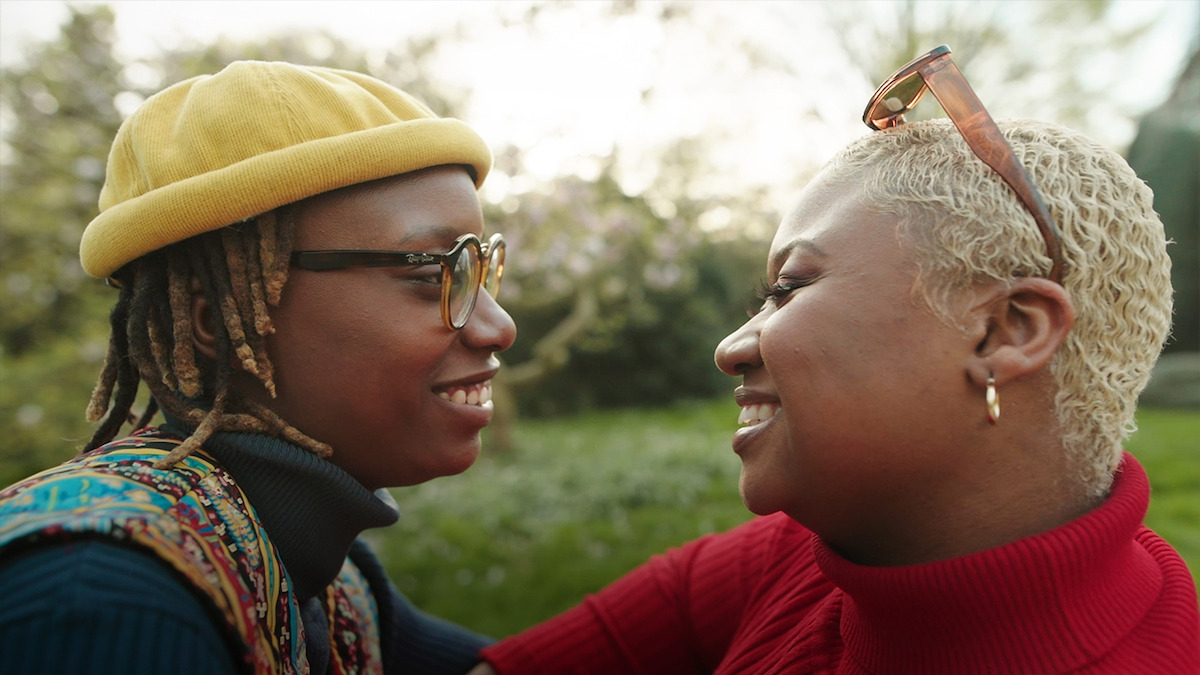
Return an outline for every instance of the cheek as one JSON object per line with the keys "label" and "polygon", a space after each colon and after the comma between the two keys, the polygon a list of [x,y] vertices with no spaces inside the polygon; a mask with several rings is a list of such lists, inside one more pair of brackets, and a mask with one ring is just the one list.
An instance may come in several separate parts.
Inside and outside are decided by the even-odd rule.
{"label": "cheek", "polygon": [[348,351],[352,351],[356,340],[361,338],[355,329],[359,322],[351,321],[344,311],[331,309],[319,311],[290,311],[282,314],[276,322],[276,331],[272,338],[272,354],[278,366],[286,371],[293,364],[319,369],[330,365]]}
{"label": "cheek", "polygon": [[803,365],[809,351],[818,348],[813,343],[813,337],[801,326],[792,320],[785,307],[764,323],[759,335],[759,352],[765,368],[771,375],[778,387],[784,387]]}
{"label": "cheek", "polygon": [[311,273],[295,277],[296,286],[289,285],[278,311],[273,314],[277,330],[268,343],[281,392],[322,391],[355,398],[364,407],[394,404],[397,397],[408,397],[430,384],[455,340],[455,334],[442,327],[438,305],[399,292],[385,280],[365,274],[334,279]]}
{"label": "cheek", "polygon": [[282,304],[271,314],[276,327],[275,341],[290,349],[299,347],[309,352],[308,357],[316,356],[310,352],[328,352],[332,355],[373,339],[381,333],[395,331],[397,298],[382,296],[376,288],[378,280],[365,273],[351,275],[305,273],[292,278],[285,289]]}
{"label": "cheek", "polygon": [[286,363],[294,367],[313,368],[326,372],[335,370],[355,378],[362,378],[364,387],[368,381],[388,380],[408,376],[419,377],[440,362],[450,345],[441,331],[422,330],[400,319],[380,317],[364,313],[357,316],[351,315],[325,321],[313,321],[294,328],[295,340],[288,341]]}

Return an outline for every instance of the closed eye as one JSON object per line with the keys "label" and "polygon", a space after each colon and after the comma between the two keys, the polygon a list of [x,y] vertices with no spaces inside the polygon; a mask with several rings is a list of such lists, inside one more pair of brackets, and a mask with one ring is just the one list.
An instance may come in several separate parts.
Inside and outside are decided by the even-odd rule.
{"label": "closed eye", "polygon": [[766,309],[769,304],[778,306],[782,300],[786,299],[788,295],[794,291],[809,285],[813,281],[809,279],[794,279],[792,280],[782,281],[767,285],[764,279],[758,283],[755,294],[761,304],[757,309],[751,308],[748,314],[752,317]]}
{"label": "closed eye", "polygon": [[421,285],[426,285],[440,287],[442,281],[443,271],[440,265],[426,265],[419,267],[411,268],[402,271],[396,276],[405,281]]}

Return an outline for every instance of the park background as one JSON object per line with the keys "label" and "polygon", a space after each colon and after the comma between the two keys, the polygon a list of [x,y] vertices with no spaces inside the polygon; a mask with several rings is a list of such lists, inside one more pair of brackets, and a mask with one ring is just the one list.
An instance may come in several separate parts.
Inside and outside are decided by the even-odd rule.
{"label": "park background", "polygon": [[839,146],[865,132],[860,110],[876,84],[911,57],[944,42],[995,117],[1033,116],[1078,128],[1125,155],[1157,191],[1156,206],[1173,231],[1178,331],[1144,401],[1129,448],[1147,465],[1154,491],[1148,522],[1181,551],[1195,574],[1200,573],[1200,399],[1197,280],[1200,141],[1200,3],[1191,1],[909,2],[600,2],[76,2],[0,0],[0,485],[74,456],[91,432],[81,413],[104,356],[113,291],[82,273],[76,256],[80,232],[95,213],[107,149],[118,124],[147,96],[168,84],[239,59],[280,59],[361,70],[416,94],[440,113],[468,120],[491,142],[498,163],[482,192],[489,230],[505,233],[511,252],[502,300],[521,328],[497,385],[497,422],[485,432],[485,454],[466,474],[393,491],[404,513],[398,526],[368,533],[397,584],[418,606],[493,635],[506,635],[562,610],[654,553],[750,518],[737,495],[738,460],[729,449],[738,411],[730,396],[734,383],[711,364],[715,343],[743,320],[776,223],[800,188]]}

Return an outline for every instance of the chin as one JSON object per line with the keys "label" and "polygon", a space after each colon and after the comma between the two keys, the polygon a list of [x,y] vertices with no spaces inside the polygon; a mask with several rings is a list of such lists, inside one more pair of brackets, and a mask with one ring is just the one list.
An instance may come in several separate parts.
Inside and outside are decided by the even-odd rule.
{"label": "chin", "polygon": [[743,502],[749,511],[754,514],[760,516],[770,515],[780,511],[780,509],[776,508],[759,505],[743,497]]}
{"label": "chin", "polygon": [[404,471],[397,475],[392,475],[381,487],[395,488],[415,486],[438,478],[458,475],[470,468],[475,462],[479,454],[477,447],[474,451],[460,453],[453,456],[439,456],[436,463],[426,463],[419,466],[410,466]]}
{"label": "chin", "polygon": [[446,458],[447,461],[440,467],[439,476],[451,476],[461,474],[471,467],[477,460],[480,454],[480,445],[477,439],[476,441],[470,448]]}
{"label": "chin", "polygon": [[770,515],[781,509],[773,505],[771,500],[766,498],[761,494],[755,490],[751,482],[747,481],[743,473],[739,486],[739,490],[743,503],[750,512],[760,516]]}

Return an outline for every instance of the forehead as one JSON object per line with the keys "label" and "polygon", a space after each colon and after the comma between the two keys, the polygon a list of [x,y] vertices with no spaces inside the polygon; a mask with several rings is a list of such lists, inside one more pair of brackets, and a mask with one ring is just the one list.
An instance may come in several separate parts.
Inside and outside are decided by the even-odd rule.
{"label": "forehead", "polygon": [[445,166],[359,184],[314,196],[295,205],[296,240],[299,245],[394,248],[399,242],[446,239],[450,242],[466,232],[482,234],[482,213],[474,184],[464,168]]}
{"label": "forehead", "polygon": [[883,256],[899,259],[902,255],[896,236],[897,229],[894,217],[869,208],[863,201],[856,183],[845,181],[833,182],[819,175],[802,193],[799,199],[784,217],[772,242],[768,264],[769,273],[775,274],[796,251],[816,251],[833,259],[848,260]]}

